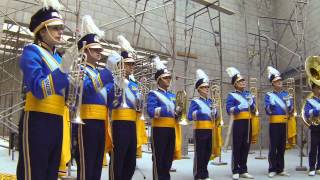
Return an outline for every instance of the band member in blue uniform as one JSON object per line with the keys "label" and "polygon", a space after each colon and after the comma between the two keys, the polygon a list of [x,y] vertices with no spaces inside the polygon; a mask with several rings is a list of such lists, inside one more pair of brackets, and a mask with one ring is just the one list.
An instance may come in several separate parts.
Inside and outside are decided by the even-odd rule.
{"label": "band member in blue uniform", "polygon": [[[103,49],[100,43],[99,39],[103,37],[103,31],[101,31],[93,24],[86,23],[87,26],[97,30],[96,32],[89,33],[83,36],[78,42],[78,48],[80,52],[84,52],[86,56],[86,65],[84,68],[85,73],[83,83],[83,96],[81,108],[81,118],[85,124],[83,125],[79,125],[78,133],[79,157],[78,161],[80,165],[78,169],[78,174],[77,179],[84,180],[100,180],[102,170],[105,147],[105,125],[107,118],[106,88],[108,84],[113,84],[113,80],[112,73],[107,68],[99,69],[97,67],[97,63],[101,58],[101,53]],[[89,16],[84,16],[83,20],[90,19],[92,18]]]}
{"label": "band member in blue uniform", "polygon": [[[113,99],[111,116],[113,145],[114,146],[111,152],[111,158],[109,170],[110,178],[112,180],[131,180],[135,170],[136,164],[136,154],[137,144],[136,127],[137,111],[136,111],[138,100],[139,95],[138,86],[137,82],[130,78],[130,76],[134,71],[135,60],[133,58],[133,54],[124,49],[121,53],[122,58],[120,58],[120,61],[116,62],[120,68],[121,73],[114,76],[115,78],[115,87],[110,94],[118,94]],[[118,38],[120,45],[128,43],[126,40],[120,40],[125,38],[122,36],[118,36]],[[120,46],[124,48],[126,46]],[[125,43],[121,42],[126,41]]]}
{"label": "band member in blue uniform", "polygon": [[253,113],[255,109],[255,102],[254,98],[249,91],[245,90],[246,86],[246,82],[237,69],[233,67],[226,68],[228,74],[231,78],[231,82],[235,89],[235,91],[229,93],[227,97],[226,108],[228,114],[232,116],[232,129],[233,134],[232,139],[233,139],[232,152],[232,167],[233,179],[246,178],[253,179],[252,175],[248,173],[247,166],[247,159],[250,147],[251,141],[252,126],[251,121],[251,113]]}
{"label": "band member in blue uniform", "polygon": [[26,88],[26,100],[23,119],[21,119],[19,127],[20,135],[20,152],[17,170],[17,179],[40,180],[56,180],[58,176],[58,169],[61,156],[63,127],[63,118],[65,101],[64,92],[69,83],[67,74],[72,63],[72,59],[62,58],[55,48],[61,41],[64,28],[63,20],[58,10],[60,6],[59,2],[51,0],[44,4],[49,5],[49,7],[45,7],[36,12],[31,18],[29,27],[30,31],[34,33],[35,39],[33,44],[29,44],[24,47],[20,60],[20,67],[23,73],[23,83]]}
{"label": "band member in blue uniform", "polygon": [[293,113],[293,101],[292,97],[288,97],[288,93],[282,89],[282,79],[280,75],[279,71],[270,66],[268,68],[268,76],[269,80],[272,84],[273,90],[272,92],[268,92],[265,96],[265,106],[266,114],[269,115],[269,121],[270,123],[269,128],[270,148],[268,157],[269,161],[269,172],[268,176],[272,178],[277,174],[283,176],[289,176],[289,174],[284,171],[284,157],[286,145],[287,135],[287,123],[289,115]]}
{"label": "band member in blue uniform", "polygon": [[320,114],[319,115],[320,109],[320,86],[319,86],[312,82],[308,82],[312,90],[313,94],[314,95],[306,100],[306,104],[304,108],[304,114],[308,123],[309,128],[310,130],[311,138],[309,156],[309,176],[315,176],[316,174],[320,175],[320,125],[316,123],[315,124],[310,122],[319,122]]}
{"label": "band member in blue uniform", "polygon": [[194,178],[196,180],[201,179],[210,180],[208,171],[207,166],[211,156],[212,152],[212,139],[214,124],[214,122],[217,117],[217,110],[214,106],[213,101],[209,96],[209,80],[207,75],[199,68],[196,73],[197,76],[195,86],[200,96],[199,98],[194,98],[191,102],[188,113],[188,119],[194,122],[194,131],[195,147],[194,166],[193,164]]}
{"label": "band member in blue uniform", "polygon": [[170,179],[170,174],[169,172],[174,158],[175,144],[176,144],[175,139],[176,138],[175,131],[176,122],[175,117],[177,113],[176,112],[175,102],[176,98],[175,94],[167,90],[170,86],[171,80],[171,75],[168,71],[165,65],[160,61],[159,57],[153,57],[155,66],[157,70],[155,74],[155,79],[158,85],[158,89],[149,92],[147,99],[147,111],[150,118],[152,118],[152,147],[153,155],[152,159],[153,161],[153,179],[164,180]]}

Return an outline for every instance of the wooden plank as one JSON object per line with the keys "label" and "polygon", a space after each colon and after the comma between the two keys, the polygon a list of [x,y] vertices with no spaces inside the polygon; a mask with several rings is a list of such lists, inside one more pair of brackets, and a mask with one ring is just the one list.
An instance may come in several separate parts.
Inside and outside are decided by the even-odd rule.
{"label": "wooden plank", "polygon": [[212,8],[223,13],[227,14],[228,15],[232,15],[236,13],[234,12],[233,11],[226,8],[222,6],[219,6],[215,4],[211,4],[217,1],[215,0],[191,0],[193,1],[200,4],[205,6],[209,6],[210,4],[210,8]]}
{"label": "wooden plank", "polygon": [[183,57],[187,57],[195,59],[199,59],[198,58],[197,54],[193,53],[190,52],[188,56],[187,53],[186,53],[183,51],[177,51],[177,55]]}

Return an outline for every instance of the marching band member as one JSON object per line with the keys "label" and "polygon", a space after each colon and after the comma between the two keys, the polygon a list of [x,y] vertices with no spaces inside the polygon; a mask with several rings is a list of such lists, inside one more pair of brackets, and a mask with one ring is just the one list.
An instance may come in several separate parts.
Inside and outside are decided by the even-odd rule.
{"label": "marching band member", "polygon": [[[114,77],[117,78],[124,78],[122,79],[115,79],[115,83],[122,87],[118,89],[121,93],[121,95],[114,98],[112,105],[111,119],[112,121],[112,128],[113,148],[111,152],[111,158],[109,172],[111,180],[127,180],[131,179],[134,173],[136,165],[137,136],[136,129],[136,125],[137,113],[136,108],[138,101],[138,86],[137,82],[133,80],[130,76],[134,71],[135,61],[133,58],[133,54],[127,50],[126,44],[128,43],[123,36],[118,36],[118,40],[121,46],[121,47],[126,49],[121,52],[121,56],[120,61],[114,62],[120,65],[122,62],[124,65],[124,75],[121,77]],[[111,93],[112,94],[117,93],[114,88]]]}
{"label": "marching band member", "polygon": [[269,115],[269,119],[270,123],[269,127],[270,147],[268,158],[269,160],[269,172],[268,176],[271,178],[278,174],[282,176],[289,176],[289,174],[284,171],[284,157],[286,145],[287,133],[286,135],[287,129],[287,123],[289,114],[293,113],[293,102],[292,98],[288,99],[288,93],[282,89],[282,79],[280,75],[279,71],[270,66],[268,68],[268,76],[269,80],[272,84],[273,90],[272,92],[268,92],[265,96],[265,106],[266,114]]}
{"label": "marching band member", "polygon": [[86,64],[84,68],[83,91],[82,104],[80,110],[80,116],[85,124],[78,126],[78,136],[79,158],[77,159],[78,163],[77,179],[84,180],[100,180],[102,170],[105,147],[105,124],[107,119],[106,94],[101,90],[108,85],[113,83],[112,73],[106,68],[98,69],[96,64],[101,58],[101,53],[103,49],[100,43],[99,39],[103,37],[103,31],[100,31],[93,22],[90,16],[87,15],[82,18],[86,25],[95,30],[83,36],[78,42],[78,49],[80,52],[84,52],[86,60]]}
{"label": "marching band member", "polygon": [[232,153],[232,167],[233,179],[246,178],[253,179],[254,177],[248,173],[247,166],[247,161],[248,153],[250,148],[252,128],[251,121],[251,113],[254,113],[255,107],[255,102],[254,98],[249,91],[245,90],[246,86],[246,82],[237,69],[233,67],[226,68],[228,74],[231,78],[231,82],[235,89],[236,90],[228,94],[226,105],[226,109],[228,114],[232,116],[232,127],[233,133],[232,140],[233,138]]}
{"label": "marching band member", "polygon": [[58,169],[61,156],[64,107],[65,103],[64,91],[69,83],[67,74],[72,63],[72,59],[68,59],[60,56],[56,49],[56,45],[60,44],[64,28],[63,20],[58,10],[62,7],[57,0],[43,0],[44,7],[36,12],[31,18],[29,28],[35,37],[34,43],[24,47],[20,61],[20,67],[23,73],[23,83],[26,87],[26,102],[24,112],[24,117],[20,121],[19,129],[20,141],[20,152],[17,170],[17,179],[44,180],[42,179],[52,180],[56,180],[58,176]]}
{"label": "marching band member", "polygon": [[[320,125],[316,125],[312,124],[309,127],[311,136],[311,140],[310,145],[311,143],[309,154],[309,176],[315,176],[316,174],[320,175]],[[309,83],[311,90],[312,88],[313,96],[309,98],[306,100],[306,104],[304,110],[304,114],[307,119],[318,118],[320,118],[320,113],[319,115],[320,109],[320,86],[310,81]]]}
{"label": "marching band member", "polygon": [[196,72],[197,77],[196,79],[195,88],[199,92],[200,97],[192,100],[189,109],[188,114],[188,118],[190,121],[194,121],[194,129],[195,147],[194,166],[193,164],[194,174],[194,179],[201,179],[210,180],[209,175],[207,168],[208,163],[210,159],[212,152],[212,138],[214,125],[214,121],[217,117],[217,112],[216,107],[213,107],[213,100],[209,96],[209,83],[208,76],[200,68]]}
{"label": "marching band member", "polygon": [[176,98],[174,93],[168,91],[171,81],[171,75],[168,71],[165,65],[160,61],[159,57],[154,57],[154,63],[157,70],[155,74],[155,79],[158,86],[157,90],[150,91],[147,98],[147,110],[149,117],[153,119],[152,122],[152,144],[153,158],[152,156],[153,164],[153,179],[160,180],[165,180],[170,179],[170,174],[169,172],[173,162],[176,148],[175,145],[177,144],[176,139],[176,127],[175,129],[177,123],[175,119],[176,114],[182,113],[175,106],[175,102]]}

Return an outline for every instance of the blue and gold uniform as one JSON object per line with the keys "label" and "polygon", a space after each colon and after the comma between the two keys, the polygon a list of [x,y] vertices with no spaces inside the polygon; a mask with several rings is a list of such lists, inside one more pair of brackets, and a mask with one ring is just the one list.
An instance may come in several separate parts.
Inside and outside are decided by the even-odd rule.
{"label": "blue and gold uniform", "polygon": [[[289,118],[289,114],[292,114],[293,110],[293,99],[288,99],[288,92],[282,90],[278,92],[276,91],[268,92],[265,96],[265,106],[266,114],[269,115],[269,124],[270,122],[269,128],[270,148],[268,157],[269,161],[269,173],[273,172],[276,173],[280,173],[284,171],[284,155],[286,146],[287,136],[287,123]],[[269,78],[270,82],[278,80],[281,80],[280,73],[272,76],[270,74]]]}
{"label": "blue and gold uniform", "polygon": [[176,139],[175,130],[176,123],[175,116],[175,103],[176,97],[172,92],[164,90],[165,89],[158,88],[158,90],[151,91],[148,95],[147,100],[147,110],[148,114],[152,120],[152,131],[153,165],[153,175],[154,179],[170,179],[170,175],[169,172],[174,158],[175,144],[176,144],[175,139]]}
{"label": "blue and gold uniform", "polygon": [[233,131],[232,162],[232,170],[233,174],[243,174],[248,172],[247,167],[247,159],[250,147],[251,141],[252,126],[251,123],[251,113],[253,113],[255,109],[255,102],[253,98],[250,103],[247,98],[251,96],[250,91],[240,91],[236,90],[228,94],[226,105],[226,109],[228,114],[232,116],[233,122]]}
{"label": "blue and gold uniform", "polygon": [[[106,68],[98,69],[93,64],[87,63],[84,69],[85,75],[83,81],[83,91],[82,104],[80,108],[80,115],[85,124],[86,125],[79,125],[78,130],[78,136],[79,156],[77,160],[80,165],[77,172],[77,179],[82,180],[99,180],[101,177],[105,147],[105,135],[106,131],[105,128],[108,115],[107,102],[107,97],[113,84],[113,77],[111,72]],[[102,50],[102,48],[98,40],[99,38],[96,34],[90,33],[80,39],[78,45],[78,49],[88,48],[88,52],[94,48]],[[81,45],[85,40],[86,46],[84,47]]]}
{"label": "blue and gold uniform", "polygon": [[[20,60],[20,68],[23,73],[23,83],[26,88],[26,101],[23,118],[20,119],[19,130],[20,148],[18,165],[17,170],[17,179],[40,180],[46,179],[51,180],[56,180],[58,175],[58,169],[61,156],[63,125],[63,120],[65,100],[64,94],[69,82],[66,74],[60,71],[61,57],[54,47],[52,50],[48,45],[41,41],[39,43],[26,45],[23,50]],[[63,21],[58,11],[51,7],[41,9],[34,15],[32,16],[29,29],[36,34],[45,26],[58,25],[62,25]]]}
{"label": "blue and gold uniform", "polygon": [[194,167],[193,165],[194,173],[194,179],[204,179],[209,177],[209,172],[208,174],[207,166],[211,156],[212,152],[212,141],[213,135],[214,121],[217,117],[217,111],[210,110],[213,103],[211,99],[208,99],[201,96],[192,100],[189,108],[188,115],[188,120],[193,121],[194,129],[195,146]]}
{"label": "blue and gold uniform", "polygon": [[[310,145],[311,143],[309,154],[309,171],[319,171],[320,169],[320,125],[310,125],[309,130],[310,128],[311,134],[311,140]],[[320,109],[320,98],[315,96],[311,97],[306,100],[306,104],[304,110],[304,114],[307,119],[314,118],[320,118],[320,113],[319,115]]]}
{"label": "blue and gold uniform", "polygon": [[[136,124],[137,114],[136,110],[139,96],[138,85],[133,79],[129,78],[130,79],[124,79],[124,83],[126,84],[125,88],[121,90],[121,95],[112,97],[113,101],[112,105],[111,120],[113,144],[113,148],[111,152],[111,158],[109,171],[110,179],[115,180],[126,180],[131,179],[134,173],[136,165],[137,139]],[[121,53],[124,62],[134,62],[130,54],[125,51]],[[109,94],[113,96],[115,94],[115,90],[113,87],[111,94]],[[123,94],[125,94],[125,102],[123,102]]]}

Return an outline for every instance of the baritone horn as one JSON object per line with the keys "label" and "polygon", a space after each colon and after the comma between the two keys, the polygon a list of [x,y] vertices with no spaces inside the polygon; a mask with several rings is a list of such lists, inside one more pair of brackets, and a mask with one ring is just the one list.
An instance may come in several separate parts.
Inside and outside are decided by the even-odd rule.
{"label": "baritone horn", "polygon": [[[311,56],[307,58],[305,62],[305,69],[306,73],[309,83],[313,83],[317,85],[318,86],[320,86],[320,56]],[[307,127],[310,127],[312,125],[316,125],[314,126],[320,125],[320,118],[313,118],[307,119],[304,114],[304,109],[306,104],[306,100],[305,100],[302,106],[301,112],[301,116],[304,123]],[[306,98],[307,99],[312,97],[314,93],[310,93]]]}
{"label": "baritone horn", "polygon": [[[73,46],[68,52],[67,50],[65,55],[69,58],[75,59],[74,60],[70,68],[70,72],[69,76],[72,82],[69,88],[68,95],[67,105],[71,113],[71,122],[75,124],[84,124],[84,123],[81,118],[80,113],[80,109],[82,104],[83,88],[83,77],[85,73],[85,69],[87,61],[87,57],[83,50],[79,53],[76,47],[77,46]],[[86,42],[83,42],[83,43],[85,47]]]}
{"label": "baritone horn", "polygon": [[140,120],[146,120],[145,115],[145,111],[146,97],[147,93],[148,95],[149,90],[146,86],[147,81],[147,77],[144,76],[139,80],[138,87],[140,95],[139,99],[138,97],[137,107],[136,105],[136,110],[141,113]]}
{"label": "baritone horn", "polygon": [[182,108],[181,109],[182,114],[181,115],[178,119],[180,125],[188,125],[189,123],[187,119],[187,96],[186,91],[182,90],[178,91],[177,90],[176,97],[176,107]]}

